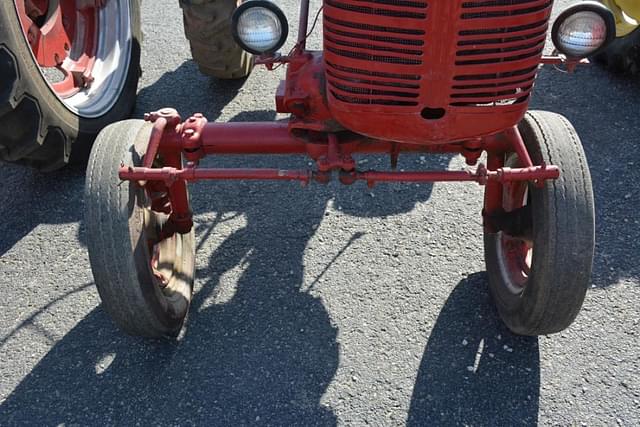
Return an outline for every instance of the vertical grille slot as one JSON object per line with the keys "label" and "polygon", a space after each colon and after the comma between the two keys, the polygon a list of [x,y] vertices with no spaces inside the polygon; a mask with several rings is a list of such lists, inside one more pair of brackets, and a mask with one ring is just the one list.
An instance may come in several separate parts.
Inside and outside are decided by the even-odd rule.
{"label": "vertical grille slot", "polygon": [[326,75],[329,90],[334,97],[344,103],[363,105],[382,105],[400,107],[418,107],[420,93],[421,69],[424,64],[425,34],[428,4],[424,1],[396,0],[325,0],[324,33],[324,41],[326,58]]}
{"label": "vertical grille slot", "polygon": [[426,13],[427,3],[414,1],[388,0],[325,0],[325,4],[330,6],[336,8],[351,12],[368,15],[392,17],[397,18],[422,19],[426,19]]}
{"label": "vertical grille slot", "polygon": [[539,62],[543,52],[552,4],[552,0],[481,0],[462,3],[455,61],[455,73],[450,100],[452,106],[463,107],[490,107],[519,104],[527,101],[533,89]]}
{"label": "vertical grille slot", "polygon": [[[324,41],[327,87],[330,94],[339,102],[362,105],[374,105],[404,108],[408,112],[419,112],[426,106],[440,106],[486,108],[527,103],[533,89],[547,34],[553,0],[442,0],[442,4],[431,0],[324,0]],[[447,39],[435,36],[440,30],[435,23],[450,22],[444,33],[455,36]],[[428,86],[432,81],[451,82],[435,86]],[[431,41],[435,38],[440,40],[435,44]]]}

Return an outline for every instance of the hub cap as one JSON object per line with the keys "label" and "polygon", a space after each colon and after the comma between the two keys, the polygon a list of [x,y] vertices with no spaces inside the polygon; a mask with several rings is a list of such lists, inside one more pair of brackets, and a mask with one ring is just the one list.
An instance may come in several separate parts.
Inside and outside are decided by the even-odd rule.
{"label": "hub cap", "polygon": [[113,106],[121,94],[129,71],[132,42],[130,9],[129,0],[15,0],[16,9],[24,35],[42,74],[52,90],[61,100],[68,109],[82,117],[93,118],[106,114]]}
{"label": "hub cap", "polygon": [[[498,259],[501,272],[507,287],[510,292],[516,294],[521,294],[526,286],[530,275],[533,255],[533,238],[530,236],[513,236],[503,231],[498,233],[497,246]],[[508,183],[503,186],[503,209],[507,212],[512,212],[530,204],[530,199],[527,183]]]}

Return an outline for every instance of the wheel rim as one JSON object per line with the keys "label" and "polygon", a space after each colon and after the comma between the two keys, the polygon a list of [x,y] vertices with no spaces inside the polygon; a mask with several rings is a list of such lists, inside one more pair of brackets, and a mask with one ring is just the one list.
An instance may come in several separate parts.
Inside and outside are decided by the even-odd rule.
{"label": "wheel rim", "polygon": [[148,254],[145,265],[139,268],[147,268],[151,273],[154,286],[169,300],[176,301],[183,296],[180,292],[180,283],[183,279],[180,275],[184,255],[183,241],[179,234],[175,233],[163,237],[163,229],[169,218],[165,208],[169,206],[168,196],[164,187],[156,188],[152,186],[146,189],[136,188],[136,198],[142,202],[137,208],[140,212],[143,230],[142,237],[147,246]]}
{"label": "wheel rim", "polygon": [[[520,236],[513,236],[501,230],[497,235],[496,241],[499,267],[504,280],[505,285],[511,294],[522,294],[528,282],[530,276],[534,250],[533,239]],[[507,212],[511,212],[529,205],[531,202],[530,194],[527,183],[514,183],[504,183],[503,190],[503,209]]]}
{"label": "wheel rim", "polygon": [[140,195],[145,201],[142,211],[143,223],[144,231],[143,235],[147,245],[149,257],[147,261],[147,266],[150,270],[152,274],[154,283],[166,296],[172,293],[172,285],[176,268],[176,263],[181,254],[181,246],[179,240],[176,235],[164,238],[160,237],[161,228],[161,224],[165,222],[169,215],[153,211],[149,202],[149,198],[145,191],[140,189]]}
{"label": "wheel rim", "polygon": [[132,45],[131,20],[129,0],[14,0],[23,33],[30,47],[34,59],[47,83],[53,92],[69,110],[82,117],[93,118],[106,114],[115,104],[123,90],[129,70]]}

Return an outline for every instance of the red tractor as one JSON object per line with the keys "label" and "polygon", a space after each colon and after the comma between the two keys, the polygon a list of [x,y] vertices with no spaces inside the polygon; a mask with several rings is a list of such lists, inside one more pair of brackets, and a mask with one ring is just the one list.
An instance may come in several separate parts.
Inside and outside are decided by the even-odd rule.
{"label": "red tractor", "polygon": [[[191,301],[194,277],[195,240],[188,191],[189,182],[207,180],[269,180],[326,183],[335,178],[347,186],[364,180],[369,186],[391,182],[415,183],[465,180],[485,186],[483,217],[486,265],[492,295],[505,324],[516,334],[537,335],[558,332],[569,326],[578,315],[589,284],[594,250],[594,204],[589,169],[578,135],[565,117],[549,112],[527,111],[540,64],[574,67],[585,58],[599,53],[615,36],[615,22],[610,10],[596,2],[583,2],[563,12],[550,29],[552,0],[323,0],[323,51],[307,50],[309,0],[301,0],[297,42],[289,54],[278,54],[288,35],[287,16],[271,1],[249,0],[237,7],[229,23],[236,43],[258,63],[271,69],[285,64],[287,73],[275,96],[277,112],[290,114],[286,121],[245,123],[210,123],[199,113],[184,120],[170,107],[146,115],[144,120],[129,120],[110,125],[98,136],[89,161],[85,192],[88,245],[93,273],[105,309],[126,333],[148,337],[176,336],[183,326]],[[199,164],[204,157],[232,154],[275,154],[308,156],[316,165],[310,170],[205,168]],[[463,155],[469,167],[466,171],[396,171],[395,167],[399,154],[452,153]],[[354,154],[388,154],[392,168],[386,171],[358,170]],[[551,56],[542,55],[549,30],[559,54]]]}

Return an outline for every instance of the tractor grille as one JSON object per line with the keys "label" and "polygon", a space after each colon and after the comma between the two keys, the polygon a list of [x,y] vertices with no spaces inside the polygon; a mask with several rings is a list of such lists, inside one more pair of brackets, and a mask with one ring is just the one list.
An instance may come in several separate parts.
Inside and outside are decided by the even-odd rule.
{"label": "tractor grille", "polygon": [[[548,13],[552,5],[551,0],[481,0],[462,3],[462,12],[456,47],[454,83],[451,88],[451,106],[473,106],[477,107],[490,106],[509,105],[526,101],[532,91],[540,57],[545,44],[548,24]],[[517,25],[504,25],[504,18],[517,18]]]}
{"label": "tractor grille", "polygon": [[423,0],[325,0],[324,29],[324,41],[328,90],[338,101],[351,104],[408,107],[481,107],[507,105],[527,101],[532,89],[545,42],[552,0]]}
{"label": "tractor grille", "polygon": [[527,109],[545,43],[553,0],[324,0],[324,58],[328,106],[336,121],[349,130],[375,138],[411,143],[459,141],[499,132],[518,123]]}
{"label": "tractor grille", "polygon": [[[424,64],[426,24],[429,3],[425,1],[384,0],[325,0],[324,35],[327,80],[329,89],[335,98],[346,103],[362,105],[378,105],[410,107],[419,105],[421,74],[421,68]],[[375,25],[370,22],[369,17],[375,17]]]}

